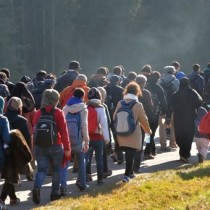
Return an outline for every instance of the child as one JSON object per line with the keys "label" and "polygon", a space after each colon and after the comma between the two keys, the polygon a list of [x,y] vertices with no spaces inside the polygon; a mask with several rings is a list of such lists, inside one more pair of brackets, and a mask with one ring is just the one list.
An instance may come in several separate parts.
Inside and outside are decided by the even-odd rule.
{"label": "child", "polygon": [[195,120],[195,140],[198,152],[198,162],[202,164],[205,159],[208,151],[209,143],[208,135],[202,134],[199,133],[198,128],[200,122],[202,117],[207,113],[207,110],[205,108],[201,107],[198,109],[197,118]]}

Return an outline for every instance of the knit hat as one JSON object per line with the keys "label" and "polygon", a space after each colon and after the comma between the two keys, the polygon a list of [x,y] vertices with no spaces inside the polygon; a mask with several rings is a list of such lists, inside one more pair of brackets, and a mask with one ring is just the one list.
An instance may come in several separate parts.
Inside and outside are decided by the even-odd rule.
{"label": "knit hat", "polygon": [[7,109],[10,110],[15,111],[19,111],[22,107],[23,106],[22,102],[20,98],[13,96],[15,97],[11,97],[8,103]]}
{"label": "knit hat", "polygon": [[54,107],[56,106],[59,100],[60,96],[60,94],[58,93],[59,92],[53,89],[47,89],[43,92],[42,97],[41,104],[41,108],[45,108],[46,106],[50,105]]}
{"label": "knit hat", "polygon": [[101,99],[101,94],[99,90],[97,88],[93,87],[89,90],[89,91],[87,96],[89,100],[92,99]]}
{"label": "knit hat", "polygon": [[5,102],[3,97],[1,95],[0,98],[0,114],[3,114],[4,104]]}
{"label": "knit hat", "polygon": [[86,75],[83,74],[79,74],[76,78],[76,80],[80,80],[86,82],[87,82],[87,78]]}
{"label": "knit hat", "polygon": [[164,73],[173,74],[175,74],[176,70],[174,66],[165,66],[163,70],[164,70]]}
{"label": "knit hat", "polygon": [[113,75],[112,77],[111,75],[110,82],[111,84],[115,84],[116,82],[120,80],[119,76],[115,75]]}

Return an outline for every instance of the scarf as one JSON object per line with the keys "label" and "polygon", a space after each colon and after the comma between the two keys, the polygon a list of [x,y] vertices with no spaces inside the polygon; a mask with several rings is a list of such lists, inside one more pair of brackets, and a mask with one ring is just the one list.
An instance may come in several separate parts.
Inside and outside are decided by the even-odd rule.
{"label": "scarf", "polygon": [[138,102],[138,97],[136,95],[129,93],[125,95],[124,95],[123,99],[125,100],[126,99],[130,99],[134,100]]}
{"label": "scarf", "polygon": [[67,101],[67,105],[69,105],[78,104],[84,102],[79,98],[74,96],[72,97]]}

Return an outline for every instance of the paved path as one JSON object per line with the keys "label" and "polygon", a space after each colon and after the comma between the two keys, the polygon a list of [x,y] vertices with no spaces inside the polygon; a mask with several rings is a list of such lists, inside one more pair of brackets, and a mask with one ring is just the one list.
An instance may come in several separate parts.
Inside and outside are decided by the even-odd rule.
{"label": "paved path", "polygon": [[[169,169],[176,168],[182,165],[179,159],[178,149],[172,151],[161,153],[159,149],[160,145],[156,141],[157,149],[157,155],[154,160],[146,160],[142,162],[141,169],[142,173],[151,173],[157,171]],[[17,196],[21,199],[20,205],[16,206],[9,207],[9,209],[14,210],[27,210],[32,209],[37,206],[33,204],[31,196],[31,190],[33,187],[33,182],[26,181],[25,177],[23,175],[21,185],[16,187],[16,192]],[[109,156],[109,168],[113,170],[113,175],[107,179],[104,180],[105,184],[111,185],[121,180],[124,170],[125,164],[119,165],[114,163]],[[48,177],[45,182],[41,190],[41,201],[40,205],[44,205],[50,202],[49,198],[50,194],[51,179],[52,178]],[[69,175],[68,187],[69,191],[69,195],[72,196],[81,195],[82,193],[78,191],[77,187],[75,186],[76,178],[76,174],[72,173],[72,163],[71,163]],[[193,143],[192,152],[191,151],[192,156],[189,160],[189,164],[193,164],[197,163],[197,153],[195,143]],[[90,190],[99,187],[104,187],[102,186],[97,186],[96,181],[95,165],[92,166],[93,172],[93,179],[94,181],[90,183]],[[6,204],[9,204],[9,199],[7,197]],[[0,183],[2,190],[2,180]],[[208,156],[207,159],[210,159]]]}

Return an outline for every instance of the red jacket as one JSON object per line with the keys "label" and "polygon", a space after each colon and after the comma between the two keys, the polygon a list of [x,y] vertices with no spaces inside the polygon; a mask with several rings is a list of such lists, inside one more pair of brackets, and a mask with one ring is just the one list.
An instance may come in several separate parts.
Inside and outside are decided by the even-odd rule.
{"label": "red jacket", "polygon": [[[66,121],[64,114],[62,110],[58,108],[55,108],[54,117],[55,122],[56,122],[58,133],[57,144],[63,144],[64,150],[66,151],[71,150],[70,145],[70,143],[68,131]],[[33,128],[35,128],[35,126],[41,114],[41,110],[39,109],[36,113],[33,122]],[[46,106],[45,108],[47,112],[49,112],[54,108],[51,106]]]}

